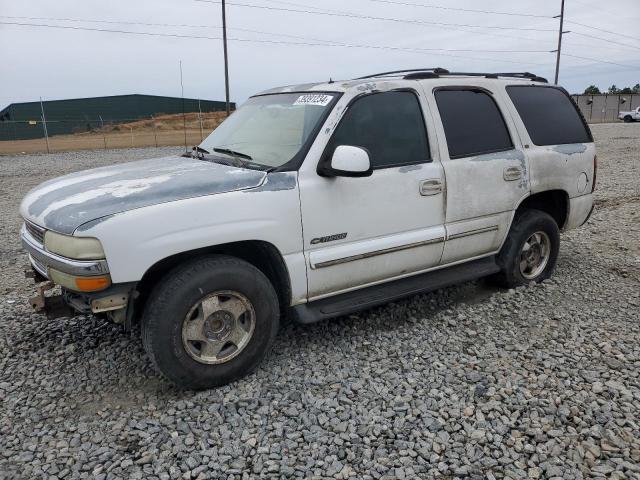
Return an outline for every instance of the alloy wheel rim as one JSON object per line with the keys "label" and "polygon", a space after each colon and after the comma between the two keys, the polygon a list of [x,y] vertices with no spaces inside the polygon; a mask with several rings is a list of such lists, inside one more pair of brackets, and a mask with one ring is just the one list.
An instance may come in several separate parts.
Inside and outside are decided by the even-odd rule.
{"label": "alloy wheel rim", "polygon": [[201,364],[220,364],[225,363],[236,357],[245,349],[252,337],[255,329],[256,317],[252,304],[245,296],[238,292],[228,290],[211,293],[200,300],[189,310],[182,324],[182,338],[184,347],[189,356]]}
{"label": "alloy wheel rim", "polygon": [[542,231],[539,231],[532,234],[524,243],[521,249],[519,259],[519,267],[521,275],[527,280],[533,280],[539,276],[545,269],[549,261],[551,249],[551,242],[548,234]]}

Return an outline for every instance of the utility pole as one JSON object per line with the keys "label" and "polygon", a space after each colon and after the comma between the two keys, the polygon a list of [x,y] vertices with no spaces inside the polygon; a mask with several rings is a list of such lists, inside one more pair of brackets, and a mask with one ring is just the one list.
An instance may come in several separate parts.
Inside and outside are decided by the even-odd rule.
{"label": "utility pole", "polygon": [[564,33],[570,33],[568,32],[563,32],[564,10],[565,0],[561,0],[561,12],[559,16],[553,17],[560,19],[559,23],[558,46],[556,52],[557,52],[555,74],[555,79],[554,83],[558,84],[561,53],[562,37]]}
{"label": "utility pole", "polygon": [[227,42],[226,21],[226,4],[225,0],[222,0],[222,14],[223,36],[224,63],[225,77],[226,108],[226,113],[228,117],[230,113],[230,104],[229,85],[228,62]]}

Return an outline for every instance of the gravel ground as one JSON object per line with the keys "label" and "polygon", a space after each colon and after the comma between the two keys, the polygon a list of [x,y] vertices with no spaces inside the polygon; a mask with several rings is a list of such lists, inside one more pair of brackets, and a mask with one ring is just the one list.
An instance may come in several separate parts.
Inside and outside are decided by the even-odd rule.
{"label": "gravel ground", "polygon": [[287,325],[280,334],[272,354],[256,373],[226,388],[197,393],[178,391],[155,376],[136,334],[124,334],[120,327],[94,318],[79,317],[50,321],[31,312],[26,300],[35,290],[21,274],[27,260],[19,247],[17,206],[27,190],[45,179],[71,171],[158,154],[153,150],[67,153],[48,156],[0,157],[0,399],[0,476],[15,478],[187,478],[313,477],[318,478],[640,478],[640,124],[594,125],[599,151],[597,210],[586,227],[564,234],[556,277],[540,285],[502,292],[475,281],[314,326]]}

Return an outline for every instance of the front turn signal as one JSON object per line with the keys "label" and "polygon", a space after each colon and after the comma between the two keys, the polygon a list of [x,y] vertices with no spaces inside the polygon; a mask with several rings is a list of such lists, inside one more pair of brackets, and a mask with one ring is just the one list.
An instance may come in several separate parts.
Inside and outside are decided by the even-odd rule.
{"label": "front turn signal", "polygon": [[89,293],[103,290],[107,288],[111,285],[110,275],[83,277],[85,276],[75,276],[50,268],[48,269],[49,277],[54,283],[72,291]]}
{"label": "front turn signal", "polygon": [[93,292],[103,290],[110,286],[111,282],[109,276],[99,276],[95,277],[77,277],[75,282],[78,290],[84,292]]}

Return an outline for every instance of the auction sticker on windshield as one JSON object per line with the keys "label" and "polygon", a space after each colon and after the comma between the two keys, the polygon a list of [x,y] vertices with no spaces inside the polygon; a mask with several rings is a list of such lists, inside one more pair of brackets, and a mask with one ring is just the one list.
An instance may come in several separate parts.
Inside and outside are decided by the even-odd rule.
{"label": "auction sticker on windshield", "polygon": [[333,98],[333,95],[319,94],[306,94],[300,96],[294,103],[294,105],[304,105],[325,106],[329,104]]}

